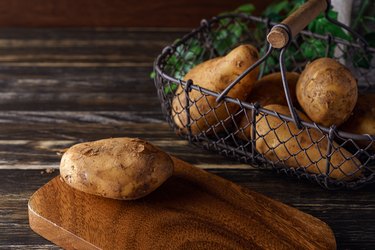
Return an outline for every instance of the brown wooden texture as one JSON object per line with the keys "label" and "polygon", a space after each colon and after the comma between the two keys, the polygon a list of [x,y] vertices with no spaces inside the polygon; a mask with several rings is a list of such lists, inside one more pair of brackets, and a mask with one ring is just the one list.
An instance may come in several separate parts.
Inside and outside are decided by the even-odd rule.
{"label": "brown wooden texture", "polygon": [[[327,0],[309,0],[297,10],[287,17],[287,18],[281,22],[286,25],[290,28],[291,36],[293,37],[306,27],[309,23],[313,20],[322,12],[327,8]],[[270,32],[267,37],[267,39],[271,45],[275,48],[281,48],[287,45],[289,41],[288,33],[282,28],[278,27],[274,27]]]}
{"label": "brown wooden texture", "polygon": [[162,116],[153,81],[149,77],[154,59],[161,49],[188,31],[184,30],[157,29],[1,29],[0,36],[0,217],[0,249],[60,249],[33,232],[28,225],[27,202],[34,192],[59,173],[48,174],[46,170],[57,169],[60,158],[55,152],[78,142],[121,136],[139,137],[147,140],[171,154],[222,177],[304,211],[324,221],[332,228],[337,240],[338,249],[375,249],[375,184],[355,191],[325,191],[318,186],[305,181],[279,175],[272,171],[253,168],[201,149],[176,136],[170,129]]}
{"label": "brown wooden texture", "polygon": [[175,172],[172,177],[158,189],[144,198],[134,201],[126,201],[114,200],[95,196],[74,190],[57,177],[40,189],[29,200],[29,216],[31,228],[39,234],[64,248],[95,249],[215,249],[269,249],[273,248],[284,249],[336,249],[335,238],[330,228],[323,222],[309,215],[259,194],[245,189],[219,177],[208,173],[174,157]]}
{"label": "brown wooden texture", "polygon": [[308,0],[308,1],[284,20],[283,19],[282,23],[287,25],[290,27],[291,31],[293,37],[306,27],[311,21],[315,19],[318,15],[326,10],[327,6],[327,0]]}
{"label": "brown wooden texture", "polygon": [[0,0],[0,27],[116,27],[196,27],[202,18],[209,18],[222,12],[233,10],[242,4],[253,3],[257,8],[256,14],[260,14],[261,12],[272,0],[258,0],[250,1],[246,0],[232,1],[198,0],[185,0],[163,1],[141,0],[58,0],[52,1],[48,0]]}

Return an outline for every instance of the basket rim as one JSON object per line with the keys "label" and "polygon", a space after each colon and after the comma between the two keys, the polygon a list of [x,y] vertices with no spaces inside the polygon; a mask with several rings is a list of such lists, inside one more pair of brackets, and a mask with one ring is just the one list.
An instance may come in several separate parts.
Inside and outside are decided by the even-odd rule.
{"label": "basket rim", "polygon": [[[260,23],[269,24],[271,29],[275,25],[280,24],[280,23],[272,21],[268,18],[257,16],[250,15],[242,13],[234,13],[230,14],[226,14],[215,16],[208,20],[206,19],[202,19],[200,25],[189,32],[176,41],[172,45],[165,47],[168,48],[174,49],[193,36],[209,26],[218,22],[223,19],[228,18],[241,18],[248,19],[252,21]],[[299,32],[299,34],[308,35],[319,39],[326,40],[329,38],[334,42],[353,47],[358,48],[364,48],[357,42],[353,42],[337,37],[336,37],[329,33],[327,33],[324,35],[318,34],[307,30],[303,30]],[[367,51],[375,53],[375,47],[369,46],[365,47]]]}
{"label": "basket rim", "polygon": [[[279,24],[271,21],[267,18],[260,17],[239,13],[241,14],[227,14],[213,17],[212,19],[208,21],[204,19],[201,21],[201,25],[185,35],[180,39],[176,40],[172,45],[167,46],[163,49],[161,54],[158,55],[154,63],[154,69],[158,75],[167,80],[177,83],[183,87],[185,87],[187,83],[186,81],[173,77],[163,72],[159,66],[166,57],[174,52],[177,47],[210,25],[222,19],[230,17],[233,18],[240,17],[249,19],[256,22],[261,22],[268,23],[272,25]],[[330,127],[326,127],[313,122],[309,122],[301,120],[301,123],[304,127],[317,129],[323,133],[328,134],[333,131],[339,136],[346,139],[366,141],[375,141],[375,135],[365,134],[349,133],[336,128],[334,125]],[[223,101],[233,103],[245,108],[262,112],[265,114],[281,118],[285,121],[294,123],[293,118],[289,115],[284,115],[272,110],[267,109],[254,103],[250,103],[229,97],[230,96],[224,96]],[[315,38],[324,39],[331,37],[331,41],[358,48],[364,48],[358,43],[352,42],[339,38],[333,36],[329,34],[325,35],[316,34],[310,31],[302,30],[301,34],[309,35]],[[199,91],[204,94],[212,96],[216,98],[220,95],[220,93],[209,90],[193,83],[189,84],[189,88]],[[366,47],[367,51],[375,53],[375,47]]]}

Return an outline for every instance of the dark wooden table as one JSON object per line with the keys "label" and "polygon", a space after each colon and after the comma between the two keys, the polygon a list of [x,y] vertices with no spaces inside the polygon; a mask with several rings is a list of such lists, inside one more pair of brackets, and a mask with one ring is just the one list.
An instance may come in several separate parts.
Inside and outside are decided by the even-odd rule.
{"label": "dark wooden table", "polygon": [[0,132],[0,248],[39,249],[58,248],[33,232],[28,226],[27,203],[31,194],[57,174],[60,157],[55,152],[78,142],[93,140],[110,137],[126,136],[146,139],[172,154],[205,169],[313,215],[328,223],[334,231],[340,249],[375,249],[375,185],[371,185],[357,191],[326,191],[315,185],[281,176],[267,170],[259,170],[217,156],[190,145],[173,134],[162,117],[153,82],[149,77],[154,59],[163,47],[187,31],[182,30],[126,29],[26,29],[1,29],[0,34]]}

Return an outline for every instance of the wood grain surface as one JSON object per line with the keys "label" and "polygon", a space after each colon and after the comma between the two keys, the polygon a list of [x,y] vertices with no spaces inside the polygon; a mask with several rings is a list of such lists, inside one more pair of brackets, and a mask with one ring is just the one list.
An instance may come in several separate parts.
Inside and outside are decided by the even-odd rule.
{"label": "wood grain surface", "polygon": [[133,201],[125,201],[109,199],[88,194],[76,190],[67,185],[59,176],[55,178],[37,191],[30,199],[28,204],[30,227],[39,234],[66,249],[225,249],[336,249],[335,238],[330,228],[323,222],[294,208],[290,207],[199,169],[177,158],[173,158],[174,164],[174,175],[154,192],[141,199]]}
{"label": "wood grain surface", "polygon": [[299,209],[324,221],[332,228],[337,241],[338,249],[375,249],[375,184],[370,185],[360,190],[352,191],[326,191],[315,185],[305,181],[292,179],[268,170],[259,170],[192,146],[178,137],[170,130],[161,113],[153,82],[149,77],[154,59],[162,48],[184,34],[188,30],[164,29],[83,29],[0,29],[0,174],[0,249],[59,249],[55,245],[39,236],[29,228],[27,210],[27,201],[36,190],[59,173],[49,173],[58,167],[60,157],[56,154],[58,150],[79,142],[119,136],[133,136],[148,140],[169,153],[220,176]]}
{"label": "wood grain surface", "polygon": [[[242,4],[249,3],[247,0],[227,1],[203,0],[180,0],[168,1],[134,0],[56,0],[52,1],[46,0],[0,0],[0,27],[69,27],[112,27],[116,26],[127,27],[194,27],[199,24],[201,18],[209,18],[221,12],[233,10]],[[257,15],[273,0],[254,0],[250,2],[257,6]]]}

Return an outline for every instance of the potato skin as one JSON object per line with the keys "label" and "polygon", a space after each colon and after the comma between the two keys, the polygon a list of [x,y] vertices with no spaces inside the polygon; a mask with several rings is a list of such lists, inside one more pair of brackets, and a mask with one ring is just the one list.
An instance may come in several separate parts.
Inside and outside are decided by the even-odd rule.
{"label": "potato skin", "polygon": [[[288,166],[294,168],[301,166],[307,167],[306,171],[310,173],[321,174],[326,172],[326,160],[320,158],[326,154],[328,141],[326,138],[320,139],[324,136],[316,129],[309,129],[309,134],[306,129],[302,132],[291,122],[285,123],[277,117],[269,116],[265,117],[260,114],[257,117],[257,126],[256,124],[257,134],[256,147],[257,151],[265,156],[265,158],[273,162],[285,163]],[[358,159],[344,149],[334,151],[331,157],[331,165],[329,177],[339,180],[344,180],[348,181],[357,178],[361,173],[357,166],[361,165]],[[288,107],[279,105],[267,105],[265,109],[273,110],[281,114],[290,115]],[[310,121],[303,113],[299,112],[298,113],[302,120]],[[345,161],[344,156],[352,160]],[[291,154],[298,154],[294,157],[290,157]],[[333,147],[337,148],[338,146],[335,142]],[[314,146],[312,142],[318,142]],[[275,131],[270,132],[271,128]],[[302,149],[306,150],[303,153]],[[294,137],[291,135],[297,135]],[[344,162],[340,167],[340,164]]]}
{"label": "potato skin", "polygon": [[173,163],[171,158],[165,153],[151,144],[140,139],[126,138],[113,138],[96,141],[77,144],[68,149],[62,157],[60,167],[60,175],[65,182],[72,187],[81,191],[92,194],[109,198],[127,200],[140,198],[153,191],[172,175],[173,171]]}
{"label": "potato skin", "polygon": [[[375,135],[375,93],[369,93],[365,94],[359,94],[357,103],[353,111],[353,114],[349,118],[346,123],[344,123],[340,129],[351,133],[360,134],[366,134]],[[365,147],[370,144],[370,141],[359,141],[360,146]],[[372,145],[372,149],[375,150],[375,145]]]}
{"label": "potato skin", "polygon": [[339,126],[348,119],[356,103],[358,94],[357,81],[348,69],[343,65],[331,58],[319,58],[306,66],[298,81],[296,90],[298,100],[305,113],[315,122],[326,127],[333,125]]}
{"label": "potato skin", "polygon": [[[270,104],[274,104],[287,105],[287,102],[284,91],[281,74],[280,72],[275,72],[262,77],[262,78],[255,83],[252,91],[248,97],[246,101],[250,103],[258,102],[261,106],[265,106]],[[299,74],[295,72],[286,72],[286,76],[288,83],[289,88],[292,101],[295,106],[299,104],[296,97],[296,86],[299,78]]]}
{"label": "potato skin", "polygon": [[[184,78],[185,81],[192,79],[193,83],[201,87],[217,92],[221,92],[246,69],[258,60],[259,54],[256,48],[249,44],[241,45],[234,49],[226,56],[212,59],[204,62],[196,66],[188,72]],[[191,125],[191,131],[193,135],[200,134],[203,130],[206,133],[219,132],[223,130],[223,126],[220,125],[219,122],[229,117],[228,111],[232,113],[236,112],[239,108],[237,104],[227,103],[226,108],[223,102],[217,104],[214,96],[203,96],[199,91],[193,90],[189,94],[190,104],[193,102],[189,109],[191,121],[195,121]],[[186,96],[183,88],[179,86],[175,93],[172,105],[172,114],[174,118],[174,123],[180,128],[180,132],[187,133],[187,115],[184,109],[186,104]],[[245,100],[247,96],[251,91],[259,72],[259,67],[257,67],[232,88],[228,94],[229,97]],[[213,125],[217,125],[212,130],[206,131]]]}
{"label": "potato skin", "polygon": [[[253,89],[245,102],[252,103],[256,102],[263,107],[267,105],[274,104],[287,105],[287,102],[284,91],[281,74],[280,72],[276,72],[267,75],[263,77],[255,83]],[[240,139],[247,140],[251,139],[251,135],[250,130],[251,126],[249,124],[252,118],[251,110],[246,111],[247,117],[244,113],[239,122],[239,127],[243,129],[243,131],[236,134]],[[299,74],[295,72],[286,72],[286,76],[293,105],[297,108],[299,105],[296,96],[296,86],[299,76]]]}

